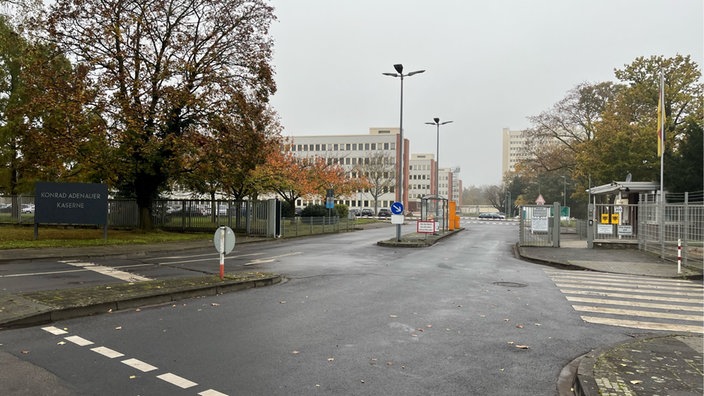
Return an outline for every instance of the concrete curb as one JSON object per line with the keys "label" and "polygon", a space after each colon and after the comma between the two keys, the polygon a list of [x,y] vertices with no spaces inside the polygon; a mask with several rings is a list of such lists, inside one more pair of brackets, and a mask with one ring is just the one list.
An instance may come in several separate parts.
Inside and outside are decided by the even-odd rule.
{"label": "concrete curb", "polygon": [[61,320],[106,313],[168,303],[185,299],[223,294],[253,288],[269,286],[280,283],[284,278],[280,275],[273,275],[268,277],[254,280],[243,281],[233,280],[225,280],[221,283],[205,286],[186,287],[179,290],[175,290],[164,293],[155,292],[113,301],[98,302],[82,306],[52,307],[45,304],[35,303],[46,308],[40,308],[34,313],[28,314],[0,323],[0,329],[34,326]]}
{"label": "concrete curb", "polygon": [[378,246],[387,247],[421,248],[431,246],[443,239],[454,235],[461,231],[465,230],[463,227],[456,230],[446,232],[441,235],[433,235],[429,234],[419,237],[417,233],[405,235],[401,237],[401,242],[394,239],[385,240],[376,242]]}

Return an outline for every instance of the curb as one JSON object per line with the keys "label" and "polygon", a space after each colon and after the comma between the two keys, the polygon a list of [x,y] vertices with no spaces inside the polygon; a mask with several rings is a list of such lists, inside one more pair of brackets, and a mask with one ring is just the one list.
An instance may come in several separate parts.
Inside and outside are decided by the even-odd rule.
{"label": "curb", "polygon": [[196,297],[213,296],[253,288],[269,286],[280,283],[284,280],[281,275],[275,275],[264,278],[245,281],[223,281],[223,283],[206,286],[197,286],[185,288],[166,293],[150,293],[140,296],[105,302],[100,302],[83,306],[74,306],[55,308],[51,308],[10,320],[0,324],[0,330],[5,329],[33,326],[68,319],[137,308],[146,306],[163,304]]}
{"label": "curb", "polygon": [[[392,239],[380,241],[377,242],[377,246],[388,247],[419,248],[428,247],[433,245],[439,241],[446,238],[454,235],[466,229],[460,228],[455,230],[446,232],[442,235],[434,235],[422,239],[418,238],[408,238],[404,239],[403,236],[401,241],[397,241],[396,239]],[[415,236],[417,234],[411,234]]]}

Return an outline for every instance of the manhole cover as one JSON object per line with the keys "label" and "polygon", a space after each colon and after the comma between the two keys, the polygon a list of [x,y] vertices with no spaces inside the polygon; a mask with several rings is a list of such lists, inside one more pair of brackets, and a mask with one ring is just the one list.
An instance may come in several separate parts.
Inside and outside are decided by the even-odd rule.
{"label": "manhole cover", "polygon": [[508,282],[500,281],[498,282],[494,282],[491,284],[498,286],[516,288],[525,287],[528,285],[526,284],[514,282]]}

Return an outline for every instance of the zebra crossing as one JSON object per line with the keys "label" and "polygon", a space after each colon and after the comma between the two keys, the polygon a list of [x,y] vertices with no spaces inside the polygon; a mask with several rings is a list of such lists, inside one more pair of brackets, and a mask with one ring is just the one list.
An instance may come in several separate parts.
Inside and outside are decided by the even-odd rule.
{"label": "zebra crossing", "polygon": [[585,322],[647,330],[699,333],[704,334],[704,288],[701,282],[687,280],[656,278],[629,275],[589,272],[546,270],[547,274]]}

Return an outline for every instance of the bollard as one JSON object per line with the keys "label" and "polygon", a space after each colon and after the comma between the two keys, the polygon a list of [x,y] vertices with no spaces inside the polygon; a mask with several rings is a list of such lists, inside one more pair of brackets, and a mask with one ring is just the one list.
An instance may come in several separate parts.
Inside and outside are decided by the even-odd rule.
{"label": "bollard", "polygon": [[682,257],[681,250],[682,240],[680,239],[678,239],[678,243],[677,260],[678,266],[677,273],[680,274],[681,272],[681,265]]}

